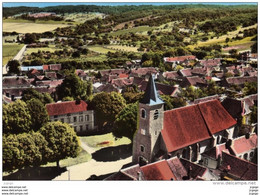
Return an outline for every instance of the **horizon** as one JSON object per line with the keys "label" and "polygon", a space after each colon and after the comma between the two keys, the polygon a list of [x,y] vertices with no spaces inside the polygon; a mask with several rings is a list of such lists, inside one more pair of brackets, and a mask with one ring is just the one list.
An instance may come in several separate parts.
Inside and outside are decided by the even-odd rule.
{"label": "horizon", "polygon": [[3,8],[22,7],[22,6],[27,7],[36,7],[41,8],[53,6],[59,6],[63,5],[64,6],[68,5],[66,6],[72,5],[70,6],[83,5],[88,5],[107,6],[118,6],[133,5],[137,6],[144,5],[152,5],[156,6],[171,5],[183,5],[196,4],[215,5],[225,5],[229,6],[240,5],[256,5],[259,3],[255,2],[140,2],[91,2],[75,2],[77,3],[71,2],[40,2],[36,3],[30,2],[3,2],[2,4]]}

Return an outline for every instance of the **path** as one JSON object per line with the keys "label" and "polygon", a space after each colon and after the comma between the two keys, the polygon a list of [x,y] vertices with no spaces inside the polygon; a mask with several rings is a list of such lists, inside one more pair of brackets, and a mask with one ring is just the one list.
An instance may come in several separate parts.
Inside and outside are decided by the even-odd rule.
{"label": "path", "polygon": [[22,48],[16,55],[13,59],[14,60],[16,60],[20,62],[21,61],[26,50],[27,45],[24,45]]}
{"label": "path", "polygon": [[[97,176],[104,175],[115,172],[119,171],[122,167],[122,166],[131,162],[132,160],[132,156],[128,157],[128,158],[116,161],[108,162],[99,162],[93,159],[87,162],[72,166],[68,167],[67,168],[68,171],[64,172],[60,175],[53,179],[54,180],[58,181],[65,180],[84,180],[88,179],[91,175],[95,175]],[[95,152],[97,150],[89,146],[82,141],[81,142],[81,147],[86,151],[91,154]]]}

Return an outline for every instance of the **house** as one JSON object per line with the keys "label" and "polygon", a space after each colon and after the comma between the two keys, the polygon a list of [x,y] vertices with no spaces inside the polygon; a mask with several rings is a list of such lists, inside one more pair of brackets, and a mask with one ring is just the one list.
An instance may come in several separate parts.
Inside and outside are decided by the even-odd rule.
{"label": "house", "polygon": [[198,87],[206,87],[207,85],[206,81],[202,78],[198,76],[193,76],[189,77],[184,77],[182,83],[181,81],[180,86],[184,88],[185,87],[193,86]]}
{"label": "house", "polygon": [[215,66],[220,66],[221,64],[221,59],[219,58],[215,58],[217,59],[212,59],[200,60],[199,63],[201,66],[208,68],[217,67]]}
{"label": "house", "polygon": [[46,107],[49,117],[51,121],[61,121],[61,122],[70,124],[78,135],[86,134],[94,130],[94,112],[93,110],[89,110],[87,109],[88,105],[83,101],[81,100],[79,101],[69,101],[54,103],[47,104]]}
{"label": "house", "polygon": [[48,65],[42,65],[44,71],[57,71],[61,70],[62,67],[61,64],[50,64]]}
{"label": "house", "polygon": [[157,74],[158,71],[157,70],[155,67],[148,67],[146,68],[141,68],[131,69],[130,74],[129,76],[132,77],[140,77],[144,76],[148,74]]}
{"label": "house", "polygon": [[185,56],[171,57],[167,57],[163,58],[164,62],[164,63],[168,63],[172,64],[172,67],[174,67],[179,64],[181,65],[182,64],[188,65],[189,62],[193,60],[197,60],[196,56],[190,55],[189,56]]}
{"label": "house", "polygon": [[226,87],[230,87],[232,85],[238,85],[242,87],[244,87],[244,85],[247,81],[249,83],[253,82],[257,82],[257,77],[245,76],[243,77],[233,77],[225,78],[222,83],[223,86]]}
{"label": "house", "polygon": [[174,158],[160,160],[143,166],[137,164],[127,168],[122,169],[118,172],[112,175],[104,180],[130,180],[134,181],[141,180],[168,180],[168,181],[172,180],[176,181],[191,180],[216,180],[216,176],[210,173],[210,172],[207,168],[189,161],[181,158],[173,157]]}
{"label": "house", "polygon": [[81,78],[81,80],[87,80],[88,76],[84,71],[80,69],[76,69],[75,72],[75,74]]}
{"label": "house", "polygon": [[253,180],[257,180],[258,178],[258,172],[257,165],[248,161],[241,159],[233,155],[223,152],[222,155],[222,161],[219,170],[222,171],[221,178],[223,180],[244,180],[248,181]]}
{"label": "house", "polygon": [[159,98],[153,76],[151,76],[147,85],[143,99],[139,102],[139,127],[133,141],[133,163],[137,163],[144,164],[153,162],[161,158],[161,157],[174,156],[182,157],[194,162],[199,161],[201,157],[200,154],[219,144],[223,143],[232,138],[236,122],[228,112],[224,108],[218,100],[213,100],[190,106],[183,107],[171,110],[165,111],[163,109],[164,102]]}

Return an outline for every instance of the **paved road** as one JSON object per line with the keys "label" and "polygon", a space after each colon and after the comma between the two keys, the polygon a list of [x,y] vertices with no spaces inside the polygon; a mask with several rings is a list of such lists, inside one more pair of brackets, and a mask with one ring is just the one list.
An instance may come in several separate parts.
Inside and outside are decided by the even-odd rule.
{"label": "paved road", "polygon": [[22,48],[16,55],[13,59],[14,60],[18,60],[20,62],[22,60],[24,53],[26,49],[27,44],[26,46],[25,44]]}
{"label": "paved road", "polygon": [[[119,171],[122,167],[122,166],[131,162],[132,160],[132,156],[128,157],[128,158],[116,161],[108,162],[99,162],[93,159],[87,162],[72,166],[68,167],[67,168],[68,171],[64,172],[60,175],[53,179],[54,180],[58,181],[65,180],[84,180],[88,179],[91,175],[95,175],[97,176],[104,175],[115,172]],[[95,152],[97,150],[96,149],[89,146],[83,142],[81,140],[81,147],[86,151],[91,154]]]}

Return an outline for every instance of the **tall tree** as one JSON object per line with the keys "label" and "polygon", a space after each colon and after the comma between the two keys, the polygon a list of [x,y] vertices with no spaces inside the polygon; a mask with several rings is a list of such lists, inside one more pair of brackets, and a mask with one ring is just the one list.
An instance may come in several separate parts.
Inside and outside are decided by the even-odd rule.
{"label": "tall tree", "polygon": [[7,63],[8,73],[9,74],[18,74],[19,76],[20,72],[20,66],[21,66],[19,62],[20,61],[15,60],[11,60]]}
{"label": "tall tree", "polygon": [[80,150],[80,143],[78,138],[73,128],[67,124],[66,123],[62,123],[59,121],[55,122],[50,122],[41,128],[39,132],[43,135],[48,143],[48,147],[50,148],[52,152],[48,159],[50,163],[51,162],[57,162],[57,167],[59,167],[59,161],[68,157],[72,157],[72,158],[76,157],[79,154]]}
{"label": "tall tree", "polygon": [[37,99],[41,101],[44,105],[50,103],[54,102],[54,101],[50,95],[51,94],[45,93],[40,93],[34,89],[33,88],[29,88],[25,90],[24,90],[22,94],[22,100],[26,102],[31,100],[32,99]]}
{"label": "tall tree", "polygon": [[24,101],[18,100],[14,102],[3,106],[3,129],[4,133],[12,133],[16,134],[18,133],[29,132],[31,129],[31,124],[32,124],[31,120],[31,116],[28,108],[26,103]]}
{"label": "tall tree", "polygon": [[87,84],[86,82],[81,80],[77,75],[73,73],[69,73],[65,78],[62,83],[58,88],[57,90],[59,98],[60,99],[61,99],[68,96],[71,97],[75,98],[73,99],[79,98],[83,99],[86,98],[87,94]]}
{"label": "tall tree", "polygon": [[127,137],[132,140],[133,140],[134,133],[136,132],[137,128],[137,111],[138,107],[136,102],[135,104],[129,104],[118,114],[116,118],[114,127],[113,132],[112,132],[115,137],[122,138],[123,136]]}
{"label": "tall tree", "polygon": [[99,127],[102,128],[106,127],[111,128],[116,118],[116,115],[126,106],[126,102],[125,100],[120,93],[114,92],[109,93],[103,92],[96,94],[93,98],[90,104],[91,104],[91,108],[92,107],[95,109],[97,122]]}
{"label": "tall tree", "polygon": [[36,131],[40,129],[44,124],[48,122],[49,118],[46,108],[42,102],[38,99],[34,99],[34,98],[28,101],[27,100],[27,105],[31,116],[32,128],[32,130]]}

